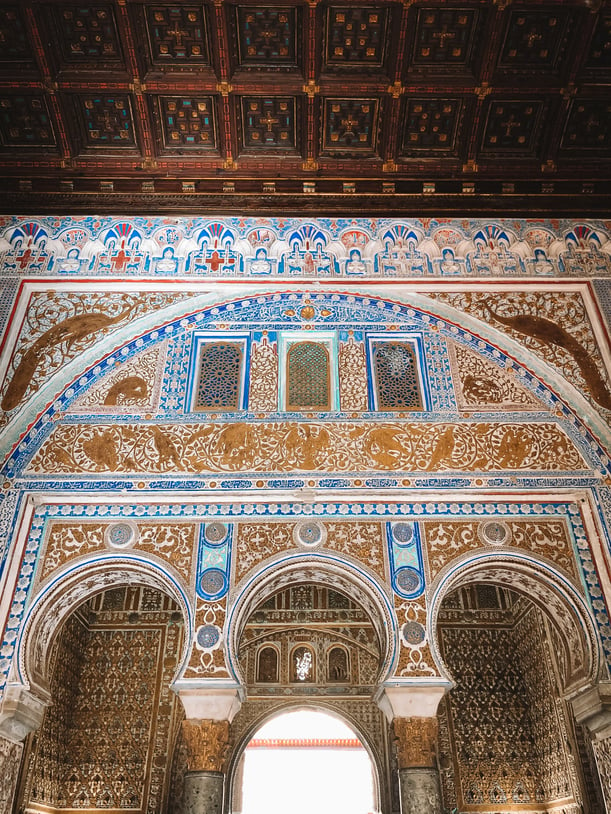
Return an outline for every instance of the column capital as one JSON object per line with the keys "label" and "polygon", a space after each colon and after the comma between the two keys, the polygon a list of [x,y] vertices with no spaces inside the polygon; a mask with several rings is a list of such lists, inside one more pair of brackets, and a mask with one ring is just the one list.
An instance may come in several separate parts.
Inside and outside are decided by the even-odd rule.
{"label": "column capital", "polygon": [[229,724],[227,720],[222,721],[214,720],[187,720],[182,721],[182,733],[187,753],[187,771],[192,772],[223,772],[228,755],[229,745]]}
{"label": "column capital", "polygon": [[200,682],[184,679],[175,681],[172,687],[179,697],[184,707],[187,719],[226,721],[230,723],[235,715],[239,711],[244,695],[243,688],[238,683],[226,684],[216,684],[212,682]]}
{"label": "column capital", "polygon": [[611,682],[605,681],[591,687],[586,688],[570,699],[573,710],[577,723],[584,725],[597,740],[601,740],[611,736]]}
{"label": "column capital", "polygon": [[42,721],[45,710],[50,700],[49,694],[36,694],[21,684],[9,684],[5,690],[0,710],[0,735],[13,743],[18,743],[24,740],[29,733],[38,729]]}
{"label": "column capital", "polygon": [[419,768],[434,768],[436,764],[438,724],[436,717],[412,717],[410,718],[394,718],[393,727],[396,740],[398,769]]}
{"label": "column capital", "polygon": [[427,717],[432,718],[436,716],[439,703],[444,696],[453,686],[452,682],[443,679],[424,682],[385,683],[379,687],[374,699],[391,724],[394,718]]}

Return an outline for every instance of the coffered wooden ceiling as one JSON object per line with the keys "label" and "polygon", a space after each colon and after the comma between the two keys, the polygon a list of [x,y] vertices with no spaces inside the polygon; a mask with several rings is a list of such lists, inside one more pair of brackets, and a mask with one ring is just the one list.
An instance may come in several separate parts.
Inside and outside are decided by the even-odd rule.
{"label": "coffered wooden ceiling", "polygon": [[611,1],[463,0],[456,2],[267,2],[162,3],[127,0],[94,3],[47,0],[0,4],[0,211],[224,213],[453,214],[608,213],[611,176]]}

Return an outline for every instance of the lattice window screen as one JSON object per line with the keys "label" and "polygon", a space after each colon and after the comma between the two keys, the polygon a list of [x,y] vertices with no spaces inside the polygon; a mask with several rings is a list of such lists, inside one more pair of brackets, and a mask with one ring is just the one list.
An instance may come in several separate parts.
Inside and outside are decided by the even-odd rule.
{"label": "lattice window screen", "polygon": [[423,405],[418,372],[417,359],[413,348],[408,342],[378,342],[374,347],[373,358],[377,400],[377,407],[380,410],[398,411],[423,410]]}
{"label": "lattice window screen", "polygon": [[326,347],[322,344],[310,342],[300,342],[292,345],[288,351],[286,364],[287,378],[287,402],[286,409],[291,410],[331,410],[330,385],[330,364],[329,353]]}
{"label": "lattice window screen", "polygon": [[234,410],[240,409],[240,382],[243,359],[243,346],[238,343],[224,343],[211,342],[203,345],[200,354],[200,369],[195,401],[195,410],[202,410],[213,409]]}

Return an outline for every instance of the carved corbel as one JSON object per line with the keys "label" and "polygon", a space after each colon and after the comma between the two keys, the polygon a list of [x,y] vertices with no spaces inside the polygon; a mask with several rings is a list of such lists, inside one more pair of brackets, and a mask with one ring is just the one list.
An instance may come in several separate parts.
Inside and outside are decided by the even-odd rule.
{"label": "carved corbel", "polygon": [[0,709],[0,736],[14,743],[18,743],[24,740],[29,733],[38,729],[42,722],[45,710],[51,698],[48,694],[42,695],[35,694],[22,685],[18,684],[9,684],[6,688]]}

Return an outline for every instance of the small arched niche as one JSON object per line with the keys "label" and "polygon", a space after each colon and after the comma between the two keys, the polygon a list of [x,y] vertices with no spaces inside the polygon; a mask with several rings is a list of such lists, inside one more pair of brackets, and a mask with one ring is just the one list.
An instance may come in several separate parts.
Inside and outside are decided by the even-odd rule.
{"label": "small arched niche", "polygon": [[60,811],[85,808],[89,811],[149,808],[161,812],[174,810],[170,798],[170,780],[172,755],[183,711],[171,684],[182,658],[185,631],[183,612],[176,600],[156,587],[136,583],[117,585],[90,596],[68,614],[55,631],[45,667],[50,697],[40,728],[27,741],[15,811],[30,810]]}
{"label": "small arched niche", "polygon": [[232,800],[232,814],[285,814],[288,810],[294,814],[371,814],[380,810],[377,775],[374,763],[366,747],[352,728],[337,716],[321,709],[309,708],[288,710],[270,719],[257,729],[248,742],[238,761],[234,776]]}

